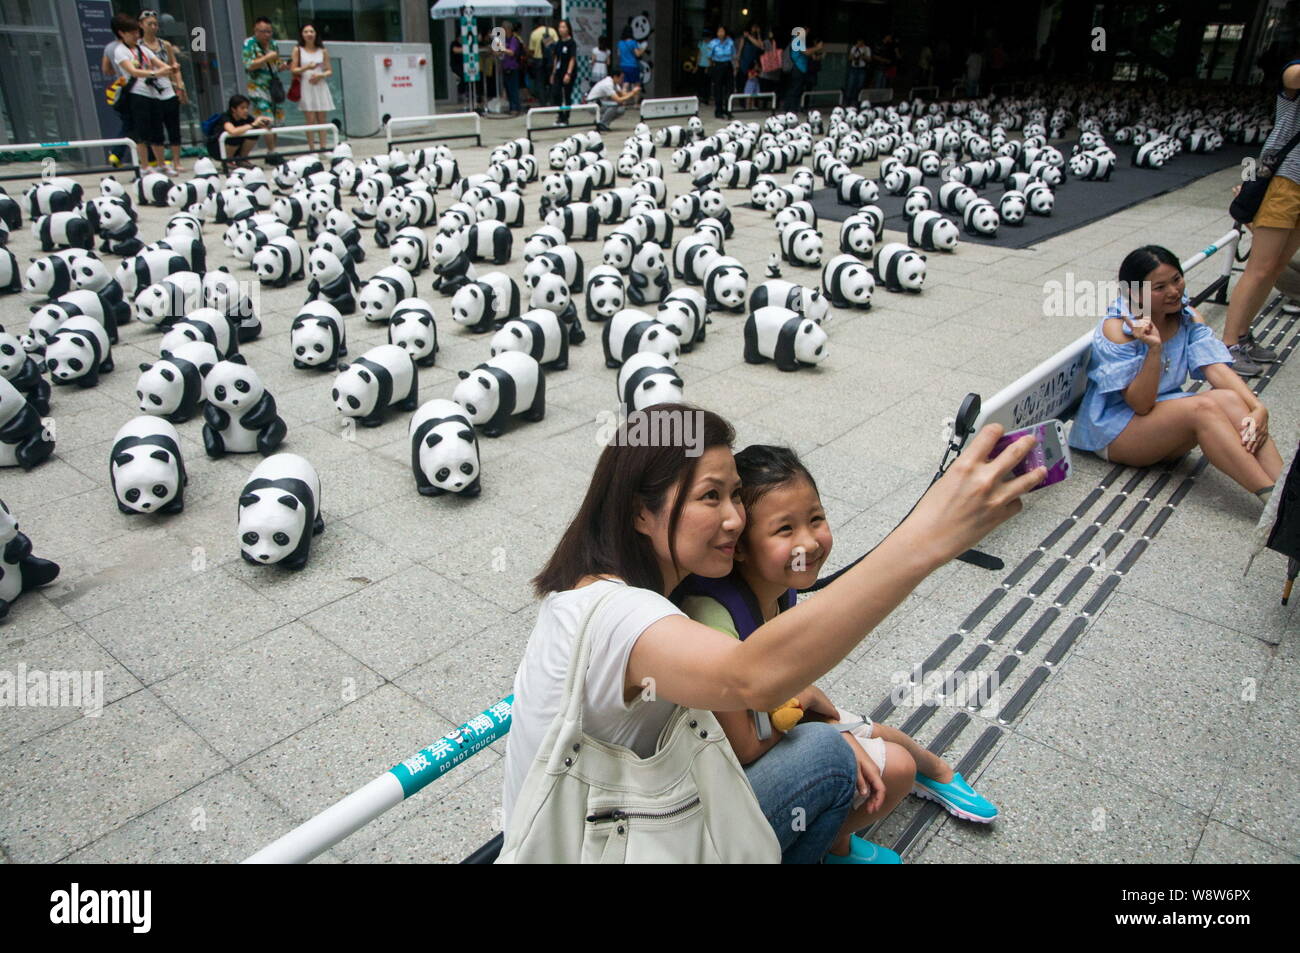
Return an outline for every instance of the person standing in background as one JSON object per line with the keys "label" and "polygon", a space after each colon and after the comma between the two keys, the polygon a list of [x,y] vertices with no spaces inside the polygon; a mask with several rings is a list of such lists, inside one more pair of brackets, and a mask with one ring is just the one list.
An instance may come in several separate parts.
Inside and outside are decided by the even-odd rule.
{"label": "person standing in background", "polygon": [[751,69],[757,66],[764,49],[763,39],[761,29],[756,22],[751,22],[741,38],[741,45],[736,82],[737,91],[743,91]]}
{"label": "person standing in background", "polygon": [[729,97],[735,90],[735,81],[733,73],[733,58],[735,54],[735,41],[728,36],[725,26],[718,25],[714,39],[709,42],[710,71],[712,78],[715,112],[717,118],[734,118],[728,110]]}
{"label": "person standing in background", "polygon": [[711,69],[711,47],[713,35],[706,27],[702,32],[697,44],[696,72],[697,96],[701,105],[707,105],[710,101],[712,76]]}
{"label": "person standing in background", "polygon": [[[122,44],[116,37],[120,17],[130,20],[129,14],[116,14],[111,23],[115,38],[105,45],[101,59],[101,71],[105,77],[114,80],[124,75],[117,66],[116,51]],[[120,120],[119,138],[128,138],[134,140],[130,111],[127,107],[117,110]],[[114,166],[120,165],[128,151],[127,146],[116,146],[109,152],[108,159],[109,163]],[[119,95],[126,96],[124,89]],[[126,77],[129,83],[130,77]]]}
{"label": "person standing in background", "polygon": [[598,39],[597,44],[590,52],[592,63],[591,75],[593,85],[609,75],[609,67],[612,54],[610,48],[609,37],[603,34]]}
{"label": "person standing in background", "polygon": [[120,94],[126,97],[126,109],[130,111],[139,164],[142,170],[149,165],[151,155],[154,164],[162,167],[164,174],[175,175],[170,169],[163,165],[161,113],[156,104],[162,88],[161,80],[171,74],[171,67],[156,58],[140,44],[140,29],[138,20],[128,15],[119,14],[114,17],[112,29],[120,42],[114,50],[115,63],[122,77],[127,81]]}
{"label": "person standing in background", "polygon": [[972,48],[966,60],[966,91],[968,96],[978,96],[980,87],[980,79],[983,67],[983,56],[977,48]]}
{"label": "person standing in background", "polygon": [[763,51],[759,63],[759,82],[760,90],[764,93],[776,93],[782,76],[781,62],[782,58],[781,51],[776,42],[774,32],[769,28],[763,42]]}
{"label": "person standing in background", "polygon": [[843,102],[845,106],[857,106],[860,93],[865,86],[867,78],[868,66],[871,60],[871,50],[864,38],[858,38],[848,52],[846,79]]}
{"label": "person standing in background", "polygon": [[141,45],[158,60],[170,66],[172,70],[169,76],[159,78],[152,108],[158,112],[157,122],[165,133],[171,156],[170,172],[164,164],[164,174],[177,174],[183,171],[180,126],[180,104],[187,99],[175,47],[158,35],[159,21],[157,12],[150,10],[142,10],[138,19],[142,30]]}
{"label": "person standing in background", "polygon": [[514,24],[507,20],[503,23],[504,31],[504,38],[501,49],[494,52],[499,60],[509,104],[510,117],[518,116],[521,112],[520,99],[520,75],[524,50],[523,44],[515,34]]}
{"label": "person standing in background", "polygon": [[458,103],[464,102],[466,93],[466,83],[464,79],[464,47],[462,43],[460,33],[456,32],[451,40],[449,50],[449,66],[457,81],[457,99]]}
{"label": "person standing in background", "polygon": [[[254,33],[243,42],[242,58],[247,77],[247,94],[251,102],[254,116],[267,116],[273,124],[283,124],[284,112],[281,105],[273,101],[271,82],[277,71],[288,70],[288,66],[280,56],[272,40],[273,27],[269,19],[263,16],[254,20]],[[276,141],[274,133],[264,136],[268,162],[273,158]]]}
{"label": "person standing in background", "polygon": [[545,106],[550,105],[551,48],[558,38],[556,30],[549,26],[547,20],[541,20],[529,36],[528,50],[530,59],[528,72],[533,86],[533,91],[540,105]]}
{"label": "person standing in background", "polygon": [[630,26],[625,26],[622,31],[617,50],[618,54],[618,64],[623,73],[623,82],[630,87],[639,85],[641,76],[640,61],[642,50],[639,43],[635,40]]}
{"label": "person standing in background", "polygon": [[[300,29],[300,39],[292,54],[291,71],[299,78],[301,92],[299,105],[307,124],[324,124],[326,114],[336,108],[326,80],[333,72],[329,54],[312,23],[306,23]],[[326,145],[326,132],[306,132],[308,147],[324,152]],[[312,140],[318,136],[318,144]]]}
{"label": "person standing in background", "polygon": [[570,23],[566,20],[559,20],[558,39],[553,48],[553,61],[550,82],[556,98],[556,103],[561,109],[555,122],[556,126],[569,125],[569,108],[571,104],[577,64],[577,44],[573,38]]}

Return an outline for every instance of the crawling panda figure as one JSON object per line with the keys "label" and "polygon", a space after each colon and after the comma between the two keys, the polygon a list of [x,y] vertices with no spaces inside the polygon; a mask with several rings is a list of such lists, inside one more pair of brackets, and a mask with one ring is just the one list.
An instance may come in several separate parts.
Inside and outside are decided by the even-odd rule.
{"label": "crawling panda figure", "polygon": [[623,276],[616,268],[606,265],[598,265],[587,273],[584,296],[587,320],[597,322],[606,320],[625,307],[626,291]]}
{"label": "crawling panda figure", "polygon": [[141,372],[135,391],[141,413],[159,416],[174,424],[186,422],[200,412],[205,399],[204,388],[205,377],[220,360],[215,347],[204,341],[190,341],[169,350],[165,356],[154,362],[143,362],[139,366]]}
{"label": "crawling panda figure", "polygon": [[546,309],[531,309],[516,319],[506,321],[490,340],[490,355],[495,356],[506,351],[514,350],[529,354],[543,367],[549,370],[563,370],[568,368],[569,340],[563,324],[555,313]]}
{"label": "crawling panda figure", "polygon": [[145,415],[130,420],[119,429],[110,452],[110,484],[120,512],[126,515],[161,513],[172,514],[182,512],[184,507],[184,489],[188,481],[180,448],[180,437],[174,425],[159,417]]}
{"label": "crawling panda figure", "polygon": [[790,309],[775,305],[755,309],[747,318],[744,327],[744,360],[751,365],[773,360],[780,371],[791,371],[823,362],[828,355],[827,336],[819,324]]}
{"label": "crawling panda figure", "polygon": [[565,234],[559,229],[551,225],[544,224],[525,239],[523,250],[523,257],[525,262],[531,262],[533,258],[559,245],[566,244]]}
{"label": "crawling panda figure", "polygon": [[545,224],[557,228],[569,241],[597,241],[601,215],[595,206],[586,202],[571,202],[562,206],[543,210],[543,220]]}
{"label": "crawling panda figure", "polygon": [[571,294],[583,290],[584,264],[581,256],[571,246],[564,244],[551,249],[533,258],[524,269],[524,279],[531,288],[535,286],[537,278],[546,273],[554,273],[565,279]]}
{"label": "crawling panda figure", "polygon": [[1027,210],[1027,200],[1023,192],[1016,190],[1007,190],[998,198],[997,209],[998,216],[1003,223],[1016,226],[1023,225]]}
{"label": "crawling panda figure", "polygon": [[652,352],[639,352],[629,357],[620,368],[616,381],[616,390],[621,403],[634,410],[643,410],[655,404],[668,403],[679,403],[683,401],[683,382],[677,370],[659,354]]}
{"label": "crawling panda figure", "polygon": [[772,279],[761,283],[750,296],[749,307],[751,312],[759,308],[771,305],[779,305],[811,319],[820,325],[831,317],[831,304],[827,297],[816,287],[810,288],[784,280]]}
{"label": "crawling panda figure", "polygon": [[142,323],[167,329],[190,312],[202,306],[203,296],[203,277],[196,272],[185,271],[175,273],[139,292],[134,301],[135,317]]}
{"label": "crawling panda figure", "polygon": [[239,343],[246,343],[259,337],[262,328],[251,299],[246,295],[243,283],[223,268],[208,272],[202,278],[202,292],[203,306],[213,308],[225,315],[235,327]]}
{"label": "crawling panda figure", "polygon": [[929,251],[942,251],[951,252],[956,249],[959,237],[959,231],[956,224],[934,211],[922,211],[908,225],[908,244]]}
{"label": "crawling panda figure", "polygon": [[263,460],[252,472],[239,497],[237,533],[243,560],[256,565],[280,564],[292,570],[302,570],[308,561],[312,538],[324,530],[324,522],[320,512],[321,490],[319,478],[311,463],[296,454],[280,453]]}
{"label": "crawling panda figure", "polygon": [[95,291],[73,290],[44,305],[30,307],[33,316],[29,324],[30,349],[43,349],[48,343],[49,337],[71,317],[82,316],[92,318],[103,326],[110,345],[118,343],[119,336],[118,325],[112,306],[107,304]]}
{"label": "crawling panda figure", "polygon": [[159,172],[147,172],[136,181],[136,198],[137,204],[142,205],[166,206],[169,192],[173,183],[171,178]]}
{"label": "crawling panda figure", "polygon": [[6,379],[0,376],[0,467],[20,466],[28,471],[49,457],[55,445],[36,408]]}
{"label": "crawling panda figure", "polygon": [[673,276],[691,285],[702,287],[707,266],[721,254],[711,235],[694,233],[680,238],[673,250]]}
{"label": "crawling panda figure", "polygon": [[736,258],[728,256],[719,256],[712,259],[706,269],[704,279],[704,294],[710,310],[720,310],[743,314],[747,292],[748,273]]}
{"label": "crawling panda figure", "polygon": [[268,457],[279,445],[287,434],[287,425],[278,414],[274,398],[265,388],[259,376],[245,361],[241,354],[215,364],[204,378],[204,389],[206,400],[202,433],[205,450],[209,457],[219,459],[227,453],[246,453],[259,452]]}
{"label": "crawling panda figure", "polygon": [[452,400],[466,411],[470,419],[487,436],[496,438],[502,434],[507,421],[517,415],[530,422],[539,422],[545,417],[545,377],[536,359],[526,353],[510,350],[496,355],[468,370],[458,371],[460,382],[454,389]]}
{"label": "crawling panda figure", "polygon": [[395,306],[388,325],[388,343],[400,347],[410,355],[418,366],[426,367],[434,364],[438,350],[437,332],[432,305],[422,299],[415,297],[402,300]]}
{"label": "crawling panda figure", "polygon": [[451,234],[440,234],[435,238],[431,251],[431,261],[436,278],[433,283],[433,290],[438,291],[445,296],[452,296],[467,282],[477,277],[470,258],[459,236]]}
{"label": "crawling panda figure", "polygon": [[210,308],[198,308],[190,313],[186,319],[175,323],[163,337],[160,346],[160,354],[165,357],[172,351],[189,342],[201,341],[212,345],[221,360],[228,359],[238,353],[238,339],[230,321],[220,311]]}
{"label": "crawling panda figure", "polygon": [[411,466],[418,492],[423,496],[438,496],[448,493],[477,498],[481,491],[480,473],[481,465],[477,436],[473,422],[462,407],[453,401],[436,397],[421,405],[411,419],[408,432],[411,448]]}
{"label": "crawling panda figure", "polygon": [[641,245],[634,256],[629,270],[627,296],[631,304],[640,305],[656,303],[661,301],[671,292],[671,282],[669,274],[669,266],[662,248],[658,243],[648,241]]}
{"label": "crawling panda figure", "polygon": [[870,260],[878,237],[872,222],[863,215],[856,214],[848,217],[841,223],[840,234],[840,251],[857,257],[863,260]]}
{"label": "crawling panda figure", "polygon": [[636,352],[647,351],[656,353],[673,365],[677,363],[681,348],[680,339],[661,322],[644,311],[633,309],[626,309],[616,313],[602,328],[602,343],[607,368],[617,368]]}
{"label": "crawling panda figure", "polygon": [[504,272],[491,272],[461,287],[452,298],[452,319],[475,334],[484,333],[500,326],[505,321],[515,317],[520,313],[520,294],[518,286]]}
{"label": "crawling panda figure", "polygon": [[0,294],[13,294],[22,290],[22,282],[20,278],[18,262],[14,253],[7,248],[0,247]]}
{"label": "crawling panda figure", "polygon": [[263,285],[275,288],[284,288],[291,281],[303,280],[305,273],[305,257],[301,246],[296,239],[289,235],[285,235],[270,240],[257,251],[252,260],[252,267]]}
{"label": "crawling panda figure", "polygon": [[982,198],[969,200],[962,212],[965,229],[969,234],[992,238],[996,235],[1000,222],[997,210],[989,200]]}
{"label": "crawling panda figure", "polygon": [[1029,213],[1041,216],[1050,216],[1054,207],[1054,194],[1050,186],[1040,181],[1033,181],[1024,190]]}
{"label": "crawling panda figure", "polygon": [[407,226],[398,231],[389,247],[390,260],[395,265],[405,268],[414,276],[418,276],[430,263],[427,240],[422,229],[414,226]]}
{"label": "crawling panda figure", "polygon": [[408,270],[396,265],[391,265],[382,269],[365,282],[358,297],[358,305],[367,322],[383,323],[388,321],[397,303],[407,298],[415,297],[417,292],[414,278]]}
{"label": "crawling panda figure", "polygon": [[347,355],[345,320],[335,307],[324,300],[305,303],[295,317],[291,325],[290,338],[293,366],[298,369],[336,370],[339,357]]}
{"label": "crawling panda figure", "polygon": [[[72,274],[76,262],[84,252],[79,250],[72,252],[64,252],[33,259],[25,271],[22,289],[30,294],[55,298],[68,292],[73,286]],[[8,257],[13,258],[12,253],[8,251]]]}
{"label": "crawling panda figure", "polygon": [[707,304],[703,295],[692,288],[679,288],[667,295],[659,304],[656,319],[665,325],[679,340],[681,352],[691,352],[696,343],[703,343],[706,336],[706,327],[710,320],[707,316]]}
{"label": "crawling panda figure", "polygon": [[307,301],[325,300],[344,315],[354,314],[357,306],[353,291],[362,287],[350,258],[344,261],[327,249],[318,247],[312,250],[308,257],[307,270],[311,276],[308,288],[309,293]]}
{"label": "crawling panda figure", "polygon": [[807,267],[816,267],[820,266],[823,249],[822,235],[812,226],[803,222],[793,222],[780,232],[780,246],[783,260],[789,264]]}
{"label": "crawling panda figure", "polygon": [[0,325],[0,377],[4,378],[28,400],[41,416],[49,415],[50,383],[43,375],[41,366],[24,349],[18,337],[7,332]]}
{"label": "crawling panda figure", "polygon": [[889,243],[879,248],[874,265],[874,277],[877,283],[881,284],[889,291],[919,293],[922,289],[926,273],[925,256],[900,243]]}
{"label": "crawling panda figure", "polygon": [[339,374],[332,387],[331,397],[338,412],[347,417],[357,418],[363,426],[372,427],[382,425],[391,406],[410,413],[418,407],[418,370],[410,353],[402,348],[391,344],[382,344],[370,349],[350,363],[339,362]]}
{"label": "crawling panda figure", "polygon": [[842,254],[831,258],[822,269],[822,289],[834,307],[870,309],[875,282],[867,265],[852,255]]}
{"label": "crawling panda figure", "polygon": [[75,383],[84,388],[97,386],[100,375],[111,372],[114,368],[109,337],[104,325],[93,317],[79,315],[68,318],[54,333],[45,349],[45,362],[54,383],[62,385]]}
{"label": "crawling panda figure", "polygon": [[49,584],[58,576],[60,569],[58,564],[32,555],[32,545],[30,539],[19,531],[19,523],[0,499],[0,621],[7,616],[12,606],[21,594]]}
{"label": "crawling panda figure", "polygon": [[542,308],[553,312],[567,331],[570,344],[580,345],[585,341],[586,335],[579,318],[567,284],[563,277],[554,273],[546,273],[537,278],[530,294],[529,305],[530,309]]}

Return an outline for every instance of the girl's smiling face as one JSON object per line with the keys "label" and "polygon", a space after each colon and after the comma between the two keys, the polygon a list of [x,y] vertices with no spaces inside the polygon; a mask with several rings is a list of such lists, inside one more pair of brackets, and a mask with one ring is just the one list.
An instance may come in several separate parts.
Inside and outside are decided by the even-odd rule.
{"label": "girl's smiling face", "polygon": [[815,582],[833,544],[832,535],[819,496],[807,479],[799,478],[769,490],[749,510],[747,527],[737,547],[736,559],[748,579],[786,588],[806,588]]}

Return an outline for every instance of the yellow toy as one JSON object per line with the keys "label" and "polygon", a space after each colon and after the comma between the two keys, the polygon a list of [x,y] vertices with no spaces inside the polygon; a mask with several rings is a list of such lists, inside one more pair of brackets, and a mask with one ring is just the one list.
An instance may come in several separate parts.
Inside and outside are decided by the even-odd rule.
{"label": "yellow toy", "polygon": [[783,733],[789,731],[803,719],[804,712],[797,698],[793,698],[777,708],[770,711],[769,715],[773,728]]}

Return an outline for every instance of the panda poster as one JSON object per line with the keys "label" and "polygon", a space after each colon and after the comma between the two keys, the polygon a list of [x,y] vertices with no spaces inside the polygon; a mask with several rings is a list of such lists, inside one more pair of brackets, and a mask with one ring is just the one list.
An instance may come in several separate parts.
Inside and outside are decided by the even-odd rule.
{"label": "panda poster", "polygon": [[575,86],[580,99],[584,99],[592,83],[592,64],[591,53],[596,47],[601,36],[607,34],[606,7],[603,0],[565,0],[563,7],[563,17],[569,21],[577,45],[578,59]]}

